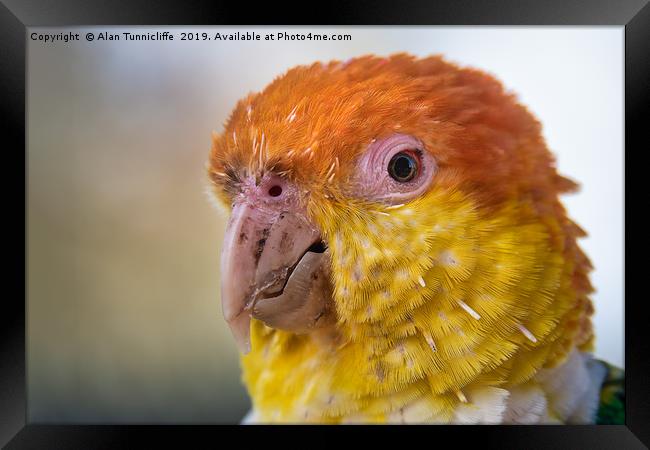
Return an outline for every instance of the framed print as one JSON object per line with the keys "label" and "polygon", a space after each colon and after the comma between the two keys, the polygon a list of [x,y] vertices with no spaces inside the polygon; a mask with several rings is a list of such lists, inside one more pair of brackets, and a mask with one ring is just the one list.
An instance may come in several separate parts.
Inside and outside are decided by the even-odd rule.
{"label": "framed print", "polygon": [[[8,242],[24,235],[24,266],[6,280],[20,295],[7,296],[3,340],[0,438],[7,448],[93,448],[187,439],[213,440],[222,432],[328,434],[341,428],[287,425],[369,425],[376,435],[443,434],[453,439],[473,438],[503,448],[572,448],[589,446],[639,448],[648,445],[648,363],[642,302],[630,295],[640,264],[627,264],[629,228],[643,222],[627,216],[639,209],[627,184],[637,166],[628,161],[643,134],[648,100],[648,2],[629,0],[614,7],[606,2],[449,2],[319,7],[316,15],[288,25],[279,11],[205,3],[177,5],[61,3],[60,7],[7,1],[2,7],[3,80],[8,143],[7,197],[19,204],[14,185],[24,186],[23,213],[7,214]],[[365,432],[356,426],[341,433]]]}

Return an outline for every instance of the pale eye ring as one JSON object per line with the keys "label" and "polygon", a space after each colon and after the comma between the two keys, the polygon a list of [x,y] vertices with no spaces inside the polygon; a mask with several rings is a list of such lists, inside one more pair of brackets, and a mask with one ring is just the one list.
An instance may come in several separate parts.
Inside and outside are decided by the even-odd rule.
{"label": "pale eye ring", "polygon": [[418,175],[419,169],[417,156],[410,151],[401,151],[392,156],[389,162],[387,170],[390,176],[396,181],[402,183],[410,181]]}
{"label": "pale eye ring", "polygon": [[356,165],[356,170],[350,182],[350,191],[352,196],[359,196],[368,200],[391,204],[401,204],[418,197],[430,187],[438,168],[435,158],[422,141],[414,136],[403,134],[394,134],[378,138],[372,141],[361,155]]}

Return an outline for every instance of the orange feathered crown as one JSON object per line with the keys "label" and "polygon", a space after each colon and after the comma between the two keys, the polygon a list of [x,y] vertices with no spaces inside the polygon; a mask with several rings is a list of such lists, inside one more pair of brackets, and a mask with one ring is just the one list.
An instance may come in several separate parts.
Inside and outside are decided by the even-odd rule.
{"label": "orange feathered crown", "polygon": [[224,132],[215,136],[210,158],[209,177],[217,187],[216,193],[224,202],[242,177],[272,170],[295,181],[311,192],[336,194],[354,170],[354,161],[372,141],[392,133],[404,133],[416,136],[435,157],[440,169],[437,184],[447,183],[472,194],[480,205],[497,205],[509,198],[529,200],[543,210],[556,207],[557,194],[575,189],[577,184],[557,174],[553,157],[546,147],[539,122],[493,77],[482,71],[456,66],[437,56],[421,59],[405,54],[398,54],[388,57],[364,56],[345,62],[335,61],[296,67],[276,79],[260,93],[251,94],[239,102],[226,123]]}

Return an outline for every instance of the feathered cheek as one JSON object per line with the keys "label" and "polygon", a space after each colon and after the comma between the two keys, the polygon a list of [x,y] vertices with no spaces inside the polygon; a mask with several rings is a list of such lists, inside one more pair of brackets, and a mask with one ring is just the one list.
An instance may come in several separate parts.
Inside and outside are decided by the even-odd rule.
{"label": "feathered cheek", "polygon": [[368,200],[391,204],[403,203],[415,199],[424,193],[432,184],[437,168],[436,161],[420,140],[413,136],[402,134],[394,134],[388,137],[376,140],[369,146],[359,159],[351,184],[352,195]]}

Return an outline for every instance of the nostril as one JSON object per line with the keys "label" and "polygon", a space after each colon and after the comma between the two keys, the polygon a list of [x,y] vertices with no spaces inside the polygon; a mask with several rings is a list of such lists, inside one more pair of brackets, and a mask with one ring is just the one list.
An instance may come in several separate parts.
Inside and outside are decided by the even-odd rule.
{"label": "nostril", "polygon": [[282,187],[278,185],[275,185],[271,187],[268,192],[271,197],[277,197],[281,195],[282,193]]}

